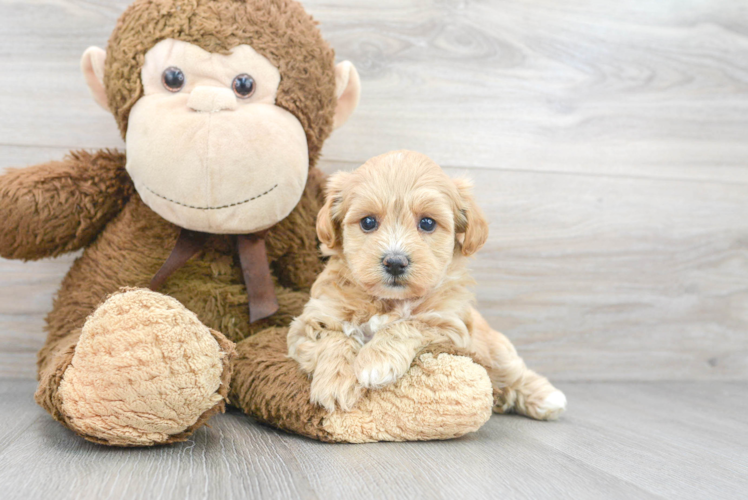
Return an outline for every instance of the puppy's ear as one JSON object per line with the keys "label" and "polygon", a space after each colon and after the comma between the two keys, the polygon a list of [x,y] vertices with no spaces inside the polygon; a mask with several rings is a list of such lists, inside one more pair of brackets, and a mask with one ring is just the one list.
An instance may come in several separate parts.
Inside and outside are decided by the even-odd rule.
{"label": "puppy's ear", "polygon": [[485,243],[488,237],[488,224],[482,211],[476,204],[472,192],[472,183],[465,179],[454,179],[459,195],[458,200],[456,200],[455,231],[461,246],[461,251],[463,255],[470,256],[479,250]]}
{"label": "puppy's ear", "polygon": [[343,205],[343,190],[349,181],[351,174],[347,172],[339,172],[329,177],[326,189],[326,200],[323,206],[318,213],[316,227],[318,237],[321,243],[332,249],[342,244],[342,239],[341,226],[344,214]]}

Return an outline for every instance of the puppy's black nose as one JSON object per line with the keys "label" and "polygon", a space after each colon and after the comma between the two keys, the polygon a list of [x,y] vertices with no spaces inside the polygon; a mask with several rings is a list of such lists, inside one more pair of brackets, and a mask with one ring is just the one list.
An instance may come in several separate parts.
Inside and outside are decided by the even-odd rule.
{"label": "puppy's black nose", "polygon": [[400,276],[405,272],[409,262],[406,256],[401,254],[394,254],[385,256],[382,262],[386,272],[392,276]]}

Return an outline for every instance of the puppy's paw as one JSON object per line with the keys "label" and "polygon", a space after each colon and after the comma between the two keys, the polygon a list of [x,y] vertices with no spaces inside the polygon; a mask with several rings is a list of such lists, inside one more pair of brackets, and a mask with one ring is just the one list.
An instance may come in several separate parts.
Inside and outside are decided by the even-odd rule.
{"label": "puppy's paw", "polygon": [[352,367],[348,364],[340,367],[336,370],[327,371],[323,368],[319,367],[315,370],[311,384],[310,393],[310,399],[312,403],[320,405],[330,412],[334,411],[336,407],[344,411],[349,411],[353,408],[362,394],[363,390],[359,385]]}
{"label": "puppy's paw", "polygon": [[368,344],[359,352],[354,363],[354,370],[359,383],[366,388],[377,389],[394,383],[405,375],[412,361],[407,359],[399,353],[392,354]]}
{"label": "puppy's paw", "polygon": [[563,392],[555,390],[538,403],[528,403],[528,414],[534,418],[540,420],[554,420],[558,418],[560,414],[564,412],[567,406],[567,400]]}

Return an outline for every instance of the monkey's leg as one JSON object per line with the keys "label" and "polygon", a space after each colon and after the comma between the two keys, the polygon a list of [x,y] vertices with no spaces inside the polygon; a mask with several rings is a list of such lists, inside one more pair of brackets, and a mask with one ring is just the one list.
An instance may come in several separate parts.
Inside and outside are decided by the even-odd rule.
{"label": "monkey's leg", "polygon": [[310,379],[300,368],[296,361],[287,356],[287,328],[268,328],[238,343],[232,378],[230,397],[231,403],[258,420],[278,428],[324,441],[357,443],[380,441],[403,441],[451,439],[477,430],[489,419],[493,402],[491,383],[485,369],[457,350],[443,346],[431,346],[417,355],[406,375],[397,382],[382,389],[366,391],[352,411],[345,412],[338,409],[330,413],[320,406],[310,403]]}
{"label": "monkey's leg", "polygon": [[492,329],[477,311],[473,310],[473,340],[476,357],[488,370],[494,389],[494,411],[498,413],[515,412],[539,420],[554,420],[566,409],[566,399],[564,394],[558,390],[544,377],[527,368],[524,362],[510,341],[502,334]]}
{"label": "monkey's leg", "polygon": [[221,334],[206,327],[175,299],[154,292],[138,289],[112,295],[87,319],[83,328],[61,336],[52,336],[40,353],[39,374],[40,383],[35,398],[53,417],[88,440],[113,446],[143,446],[184,441],[213,415],[223,411],[231,374],[230,360],[234,352],[233,344]]}

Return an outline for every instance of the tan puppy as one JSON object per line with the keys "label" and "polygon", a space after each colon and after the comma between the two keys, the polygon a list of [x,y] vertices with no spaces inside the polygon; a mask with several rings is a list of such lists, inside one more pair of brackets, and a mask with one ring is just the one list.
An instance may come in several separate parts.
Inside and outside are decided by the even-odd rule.
{"label": "tan puppy", "polygon": [[514,411],[538,419],[555,419],[566,407],[566,397],[544,378],[528,369],[507,338],[492,329],[471,305],[473,298],[467,287],[474,282],[466,271],[467,258],[483,246],[489,231],[484,216],[473,200],[469,181],[449,178],[433,161],[420,153],[397,151],[371,159],[352,173],[340,172],[329,179],[326,203],[318,215],[317,230],[325,254],[331,256],[326,268],[314,283],[310,299],[302,315],[293,321],[288,336],[289,353],[312,378],[311,400],[331,411],[337,406],[344,410],[352,409],[364,388],[376,389],[393,383],[405,374],[417,353],[428,344],[448,341],[469,350],[480,363],[487,366],[497,394],[496,412]]}

